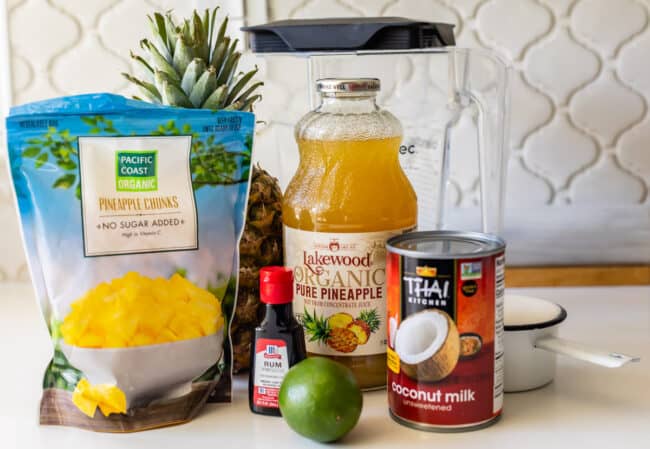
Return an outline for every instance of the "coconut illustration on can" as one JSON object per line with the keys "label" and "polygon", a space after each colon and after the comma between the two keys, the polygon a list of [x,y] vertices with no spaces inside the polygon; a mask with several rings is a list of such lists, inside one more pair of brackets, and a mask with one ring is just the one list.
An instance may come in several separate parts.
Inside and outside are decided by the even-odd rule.
{"label": "coconut illustration on can", "polygon": [[395,350],[401,361],[401,367],[404,373],[412,379],[422,382],[437,382],[448,376],[455,369],[460,353],[460,344],[459,333],[456,325],[445,311],[435,309],[428,309],[409,316],[398,326],[395,338]]}

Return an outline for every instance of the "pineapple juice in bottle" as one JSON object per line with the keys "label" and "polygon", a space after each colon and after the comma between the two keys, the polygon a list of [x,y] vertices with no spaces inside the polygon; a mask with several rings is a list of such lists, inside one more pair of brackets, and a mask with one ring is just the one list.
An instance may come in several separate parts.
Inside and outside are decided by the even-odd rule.
{"label": "pineapple juice in bottle", "polygon": [[377,107],[375,98],[380,86],[378,79],[325,79],[316,82],[323,101],[319,107],[302,118],[296,126],[296,134],[300,155],[300,164],[286,191],[283,207],[283,216],[286,265],[294,270],[294,311],[305,329],[308,354],[329,357],[351,368],[362,389],[382,388],[386,381],[386,364],[385,243],[388,238],[416,227],[417,209],[415,193],[399,164],[398,153],[402,132],[400,122],[390,113]]}

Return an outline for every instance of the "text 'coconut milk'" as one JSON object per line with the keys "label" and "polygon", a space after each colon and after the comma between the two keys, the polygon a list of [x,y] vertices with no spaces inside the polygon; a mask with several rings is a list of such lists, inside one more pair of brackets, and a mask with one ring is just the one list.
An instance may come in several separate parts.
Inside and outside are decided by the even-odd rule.
{"label": "text 'coconut milk'", "polygon": [[388,397],[391,416],[400,423],[425,430],[442,431],[465,430],[491,424],[501,415],[503,400],[503,305],[505,260],[504,256],[505,244],[501,239],[483,234],[447,231],[409,233],[390,239],[387,244]]}

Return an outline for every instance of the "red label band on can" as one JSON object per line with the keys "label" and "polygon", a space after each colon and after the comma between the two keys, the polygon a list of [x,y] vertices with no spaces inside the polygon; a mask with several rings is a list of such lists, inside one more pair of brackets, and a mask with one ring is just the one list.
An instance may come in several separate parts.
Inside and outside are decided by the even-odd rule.
{"label": "red label band on can", "polygon": [[503,240],[486,234],[444,231],[407,233],[389,240],[387,264],[388,384],[387,388],[391,416],[397,421],[408,426],[431,431],[461,431],[488,425],[500,417],[503,400],[503,307],[505,260]]}

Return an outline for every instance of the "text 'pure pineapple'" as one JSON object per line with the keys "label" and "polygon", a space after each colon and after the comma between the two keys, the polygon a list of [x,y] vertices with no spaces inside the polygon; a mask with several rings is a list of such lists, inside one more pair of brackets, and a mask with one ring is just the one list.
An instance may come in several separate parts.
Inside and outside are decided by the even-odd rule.
{"label": "text 'pure pineapple'", "polygon": [[129,272],[125,276],[98,285],[72,304],[70,313],[65,317],[61,330],[65,343],[74,346],[90,348],[116,348],[165,343],[211,335],[221,330],[225,324],[219,300],[210,292],[195,285],[177,273],[167,279],[161,277],[153,279],[141,275],[135,272]]}

